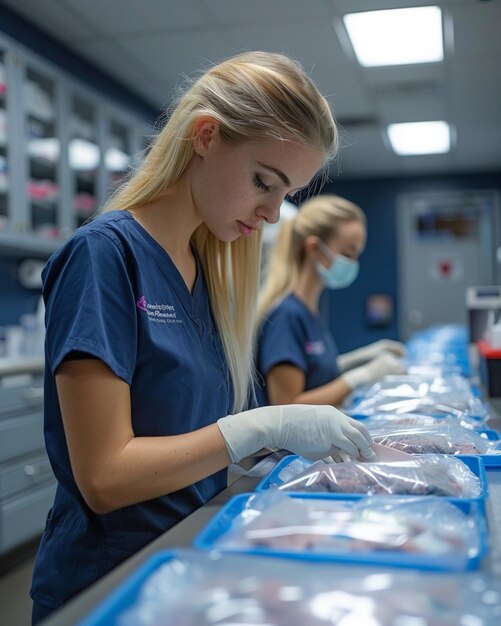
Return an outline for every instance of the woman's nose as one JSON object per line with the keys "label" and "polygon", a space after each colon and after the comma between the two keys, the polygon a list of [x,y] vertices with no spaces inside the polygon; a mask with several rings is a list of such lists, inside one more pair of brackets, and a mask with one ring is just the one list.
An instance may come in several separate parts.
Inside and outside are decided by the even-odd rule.
{"label": "woman's nose", "polygon": [[280,217],[280,213],[281,201],[271,201],[265,205],[260,206],[257,211],[258,216],[263,220],[268,223],[277,223]]}

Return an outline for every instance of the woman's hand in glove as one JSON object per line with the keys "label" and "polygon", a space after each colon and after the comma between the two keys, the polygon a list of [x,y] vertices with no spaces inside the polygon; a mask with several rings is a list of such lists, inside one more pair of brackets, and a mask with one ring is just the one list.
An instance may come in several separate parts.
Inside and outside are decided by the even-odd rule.
{"label": "woman's hand in glove", "polygon": [[231,458],[234,463],[264,448],[273,449],[284,449],[312,460],[318,460],[335,455],[340,449],[353,458],[360,456],[368,460],[375,459],[375,454],[371,448],[372,439],[366,428],[359,422],[347,416],[332,406],[291,404],[292,405],[263,407],[221,418],[216,422],[224,439]]}
{"label": "woman's hand in glove", "polygon": [[341,377],[352,390],[361,385],[375,382],[388,374],[403,374],[407,371],[402,361],[389,354],[382,354],[364,365],[345,372]]}
{"label": "woman's hand in glove", "polygon": [[346,353],[339,355],[337,359],[337,364],[341,372],[345,371],[374,359],[382,354],[388,353],[398,357],[404,357],[406,352],[405,345],[397,341],[387,339],[383,339],[368,345]]}

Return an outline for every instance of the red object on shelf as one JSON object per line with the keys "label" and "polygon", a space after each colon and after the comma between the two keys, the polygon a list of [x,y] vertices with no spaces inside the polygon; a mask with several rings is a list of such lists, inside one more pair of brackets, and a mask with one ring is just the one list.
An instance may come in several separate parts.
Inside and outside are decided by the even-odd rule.
{"label": "red object on shelf", "polygon": [[480,359],[480,377],[490,397],[501,397],[501,348],[492,348],[486,340],[481,340],[476,343]]}
{"label": "red object on shelf", "polygon": [[480,355],[487,359],[501,359],[501,348],[495,348],[491,347],[489,343],[485,340],[481,340],[477,342],[478,352],[479,350]]}

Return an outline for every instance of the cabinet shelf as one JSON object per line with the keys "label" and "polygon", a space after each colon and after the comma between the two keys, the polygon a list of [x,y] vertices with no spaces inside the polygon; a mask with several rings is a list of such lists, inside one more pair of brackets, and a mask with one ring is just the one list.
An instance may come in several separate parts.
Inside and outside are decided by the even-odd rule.
{"label": "cabinet shelf", "polygon": [[32,111],[27,111],[26,116],[28,120],[32,120],[36,122],[52,128],[55,123],[55,117],[53,113],[51,113],[51,117],[44,117]]}
{"label": "cabinet shelf", "polygon": [[58,198],[51,199],[33,198],[29,198],[30,205],[44,211],[54,213],[57,209]]}

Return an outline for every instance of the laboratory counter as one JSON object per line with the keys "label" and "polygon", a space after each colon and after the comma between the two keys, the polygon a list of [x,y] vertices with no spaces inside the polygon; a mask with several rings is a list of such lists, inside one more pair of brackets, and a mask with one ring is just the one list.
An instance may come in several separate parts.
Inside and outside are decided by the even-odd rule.
{"label": "laboratory counter", "polygon": [[[63,607],[52,616],[43,622],[43,626],[66,626],[75,625],[122,583],[124,579],[139,568],[152,554],[164,549],[191,547],[194,538],[209,522],[223,505],[233,496],[245,492],[252,492],[261,479],[243,475],[205,505],[130,558]],[[482,570],[499,576],[501,586],[501,468],[487,471],[489,494],[486,511],[489,530],[489,555],[483,560]],[[493,428],[500,429],[501,421],[497,415],[488,425]]]}

